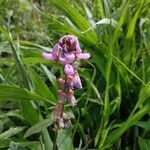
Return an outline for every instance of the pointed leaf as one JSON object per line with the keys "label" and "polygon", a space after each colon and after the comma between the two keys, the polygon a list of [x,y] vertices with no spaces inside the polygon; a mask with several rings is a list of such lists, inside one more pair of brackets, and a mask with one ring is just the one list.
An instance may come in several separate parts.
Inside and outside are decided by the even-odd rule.
{"label": "pointed leaf", "polygon": [[8,130],[0,134],[0,141],[2,139],[6,139],[18,133],[19,132],[20,132],[26,128],[24,127],[17,127],[13,128],[13,127]]}
{"label": "pointed leaf", "polygon": [[25,138],[36,133],[38,133],[46,129],[47,129],[47,127],[51,125],[53,122],[53,118],[52,117],[44,120],[43,120],[40,122],[34,125],[26,131],[25,136],[24,134],[24,138]]}

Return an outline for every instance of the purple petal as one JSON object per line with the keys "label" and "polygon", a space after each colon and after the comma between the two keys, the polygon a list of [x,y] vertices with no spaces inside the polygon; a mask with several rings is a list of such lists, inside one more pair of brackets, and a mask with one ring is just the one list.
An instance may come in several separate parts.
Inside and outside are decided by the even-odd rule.
{"label": "purple petal", "polygon": [[60,62],[65,65],[66,63],[67,65],[66,61],[67,62],[65,57],[63,56],[64,57],[59,57]]}
{"label": "purple petal", "polygon": [[79,44],[79,41],[77,41],[76,44],[76,53],[81,53],[82,51]]}
{"label": "purple petal", "polygon": [[67,79],[66,84],[67,82],[67,87],[71,89],[81,89],[82,87],[82,85],[78,72],[75,72],[74,75],[70,76],[67,76]]}
{"label": "purple petal", "polygon": [[74,89],[73,84],[72,80],[73,82],[73,76],[69,76],[71,75],[67,76],[66,84],[67,84],[68,89]]}
{"label": "purple petal", "polygon": [[74,46],[74,42],[75,44],[75,52],[77,53],[81,53],[82,51],[80,47],[80,45],[77,37],[73,35],[70,35],[70,40],[72,45]]}
{"label": "purple petal", "polygon": [[68,92],[68,101],[72,107],[75,107],[76,105],[76,100],[74,96],[74,92],[70,89]]}
{"label": "purple petal", "polygon": [[72,65],[66,64],[64,70],[65,74],[68,75],[72,75],[70,76],[74,75],[75,72],[73,67],[71,66]]}
{"label": "purple petal", "polygon": [[74,74],[73,83],[74,88],[81,89],[82,87],[82,85],[78,72],[77,72]]}
{"label": "purple petal", "polygon": [[63,43],[63,39],[67,37],[67,35],[66,35],[62,37],[61,37],[58,42],[61,43]]}
{"label": "purple petal", "polygon": [[55,44],[54,48],[53,46],[53,50],[52,54],[55,59],[58,59],[59,55],[60,52],[62,48],[61,47],[58,42],[57,44]]}
{"label": "purple petal", "polygon": [[61,57],[60,55],[59,59],[62,64],[70,64],[75,60],[75,56],[74,53],[70,52],[68,53],[64,53]]}
{"label": "purple petal", "polygon": [[43,52],[42,55],[45,59],[50,60],[55,60],[55,59],[51,53]]}
{"label": "purple petal", "polygon": [[81,53],[82,51],[80,47],[80,45],[77,37],[73,35],[67,35],[63,36],[63,37],[59,39],[59,43],[62,47],[63,51],[67,52],[70,51],[74,51],[76,53]]}
{"label": "purple petal", "polygon": [[68,36],[70,40],[71,44],[79,42],[78,41],[78,40],[76,36],[72,35],[68,35]]}
{"label": "purple petal", "polygon": [[73,53],[66,53],[64,54],[66,58],[67,63],[66,61],[66,63],[70,64],[71,63],[75,60],[75,54]]}
{"label": "purple petal", "polygon": [[85,59],[86,60],[90,58],[91,57],[90,53],[79,53],[75,55],[77,56],[77,58],[81,59]]}

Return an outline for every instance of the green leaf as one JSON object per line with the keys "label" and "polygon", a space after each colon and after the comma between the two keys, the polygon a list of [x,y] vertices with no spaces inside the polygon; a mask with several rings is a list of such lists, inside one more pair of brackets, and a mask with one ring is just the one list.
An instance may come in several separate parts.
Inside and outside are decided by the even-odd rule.
{"label": "green leaf", "polygon": [[132,115],[136,110],[136,109],[140,107],[150,96],[150,91],[149,93],[150,89],[150,82],[148,83],[147,83],[145,87],[141,90],[140,94],[139,99],[136,104],[132,112]]}
{"label": "green leaf", "polygon": [[138,137],[138,139],[140,150],[149,150],[150,148],[150,140],[148,139],[143,139],[140,137]]}
{"label": "green leaf", "polygon": [[[67,1],[63,0],[49,0],[50,4],[53,4],[54,5],[66,15],[70,20],[79,30],[84,31],[90,28],[90,26],[88,22],[82,17],[78,11],[70,5],[69,4]],[[94,42],[97,42],[97,37],[94,31],[92,30],[93,31],[89,32],[86,34],[87,38]]]}
{"label": "green leaf", "polygon": [[46,66],[42,65],[41,66],[48,78],[52,84],[52,88],[55,89],[52,91],[55,91],[56,94],[58,90],[58,86],[57,83],[58,85],[56,77],[50,72]]}
{"label": "green leaf", "polygon": [[105,148],[103,149],[111,147],[111,144],[116,142],[125,131],[127,131],[128,128],[136,124],[144,115],[150,111],[150,103],[149,103],[146,105],[133,115],[132,116],[130,115],[128,119],[121,125],[123,126],[118,127],[118,128],[111,132],[110,133],[108,136],[108,137],[105,143],[103,148]]}
{"label": "green leaf", "polygon": [[26,128],[24,127],[14,127],[16,128],[11,127],[10,129],[0,134],[0,141],[2,139],[6,139],[20,132]]}
{"label": "green leaf", "polygon": [[43,50],[48,51],[49,51],[49,48],[45,47],[41,45],[37,44],[27,41],[20,41],[20,44],[24,46],[26,46],[38,48],[42,51],[45,51]]}
{"label": "green leaf", "polygon": [[20,75],[20,76],[22,80],[21,80],[23,84],[26,88],[29,88],[29,80],[25,69],[20,59],[20,57],[18,53],[19,49],[18,48],[15,44],[12,38],[10,33],[5,30],[1,25],[0,27],[0,32],[2,32],[5,36],[8,41],[9,42],[12,49],[12,53],[16,63],[18,71],[19,71]]}
{"label": "green leaf", "polygon": [[[49,64],[54,64],[54,62],[44,59],[41,57],[25,57],[27,58],[22,58],[21,60],[23,64],[32,65],[40,63]],[[13,64],[16,62],[14,60],[9,58],[10,59],[5,59],[7,58],[3,59],[0,59],[0,63],[9,64],[10,66],[11,62]],[[55,65],[57,65],[56,62]]]}
{"label": "green leaf", "polygon": [[58,150],[73,150],[74,149],[73,146],[71,135],[71,129],[62,129],[58,131],[57,140],[57,142]]}
{"label": "green leaf", "polygon": [[139,121],[136,125],[146,130],[150,130],[150,120],[146,121]]}
{"label": "green leaf", "polygon": [[1,139],[0,142],[0,149],[4,148],[8,148],[9,142],[10,144],[10,139]]}
{"label": "green leaf", "polygon": [[45,84],[41,78],[34,70],[30,69],[30,75],[33,82],[35,92],[42,97],[49,100],[49,101],[56,102],[57,99],[54,95],[49,89],[46,84]]}
{"label": "green leaf", "polygon": [[27,148],[24,148],[20,146],[14,142],[11,142],[9,146],[9,149],[7,150],[27,150]]}
{"label": "green leaf", "polygon": [[23,120],[24,119],[22,115],[20,110],[14,110],[4,113],[1,114],[0,112],[0,118],[13,117],[19,118],[19,119]]}
{"label": "green leaf", "polygon": [[130,22],[128,29],[128,31],[126,37],[127,38],[131,38],[133,35],[136,23],[140,13],[142,10],[143,5],[145,1],[146,0],[141,0],[139,5],[137,6],[137,10],[133,18]]}
{"label": "green leaf", "polygon": [[29,136],[34,134],[37,133],[38,133],[45,130],[46,128],[47,130],[47,127],[51,125],[54,121],[52,117],[44,120],[43,120],[40,122],[34,125],[26,131],[25,136],[24,134],[24,138],[30,137]]}
{"label": "green leaf", "polygon": [[47,129],[46,129],[42,131],[43,138],[45,147],[45,150],[48,150],[53,149],[53,144],[48,131]]}
{"label": "green leaf", "polygon": [[41,100],[46,101],[53,105],[56,104],[52,102],[47,99],[44,98],[39,95],[36,94],[24,89],[18,88],[20,87],[12,86],[8,86],[0,85],[0,101],[24,101],[37,100]]}
{"label": "green leaf", "polygon": [[94,25],[85,31],[81,33],[85,33],[95,28],[100,25],[110,25],[115,28],[117,26],[118,22],[113,19],[105,18],[102,19],[97,22],[93,24]]}
{"label": "green leaf", "polygon": [[[20,80],[21,78],[20,82],[22,83],[22,87],[24,87],[28,89],[30,89],[30,83],[25,67],[23,65],[22,61],[20,59],[19,52],[19,41],[16,42],[18,42],[16,45],[14,42],[12,38],[11,34],[8,29],[8,34],[7,32],[1,25],[0,28],[0,32],[2,32],[3,33],[10,44],[12,51],[13,56],[15,60],[16,64],[19,74]],[[39,115],[37,111],[33,108],[32,104],[28,101],[21,101],[22,111],[25,118],[28,123],[33,124],[38,121],[39,117]]]}
{"label": "green leaf", "polygon": [[140,15],[141,10],[142,11],[144,3],[145,3],[145,0],[141,0],[137,6],[135,14],[131,19],[130,22],[128,29],[128,31],[126,37],[125,46],[124,57],[123,59],[124,61],[127,65],[128,66],[132,56],[132,63],[137,61],[133,60],[136,58],[135,55],[136,51],[135,44],[135,39],[136,37],[134,36],[135,32],[134,31],[136,27],[136,24]]}
{"label": "green leaf", "polygon": [[99,18],[104,18],[105,14],[104,15],[104,10],[103,1],[101,0],[95,0],[95,5],[94,10],[96,17],[96,18],[101,19]]}
{"label": "green leaf", "polygon": [[27,141],[25,142],[16,142],[14,143],[13,141],[14,144],[21,147],[22,148],[28,148],[32,150],[41,150],[41,144],[43,144],[38,141],[34,141],[30,142],[31,141]]}

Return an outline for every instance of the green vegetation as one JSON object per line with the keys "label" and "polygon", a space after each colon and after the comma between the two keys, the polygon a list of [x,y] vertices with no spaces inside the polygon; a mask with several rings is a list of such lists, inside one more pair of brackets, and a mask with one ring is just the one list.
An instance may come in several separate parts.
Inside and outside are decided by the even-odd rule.
{"label": "green vegetation", "polygon": [[[0,0],[0,149],[19,150],[50,150],[54,149],[63,150],[83,149],[114,150],[130,150],[135,149],[146,150],[150,150],[150,18],[150,0],[10,0]],[[67,34],[72,34],[78,37],[82,49],[91,53],[92,57],[89,61],[81,61],[79,72],[82,80],[83,86],[83,90],[76,90],[75,94],[77,99],[77,107],[73,109],[66,103],[65,110],[71,118],[72,124],[72,128],[59,130],[57,134],[54,129],[53,108],[57,101],[57,78],[63,73],[61,65],[55,62],[46,60],[42,58],[42,52],[51,50],[60,37]]]}

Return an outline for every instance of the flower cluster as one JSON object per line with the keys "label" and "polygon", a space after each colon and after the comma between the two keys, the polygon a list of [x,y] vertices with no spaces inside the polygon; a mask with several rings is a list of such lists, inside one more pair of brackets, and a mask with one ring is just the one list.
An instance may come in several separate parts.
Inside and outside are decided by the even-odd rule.
{"label": "flower cluster", "polygon": [[82,53],[82,51],[80,47],[78,39],[73,35],[66,35],[59,39],[58,43],[55,44],[51,53],[44,52],[42,56],[46,59],[60,62],[63,65],[65,77],[64,78],[60,78],[58,79],[58,83],[60,88],[58,91],[59,100],[55,107],[54,108],[54,118],[59,128],[71,127],[70,126],[71,124],[65,113],[63,111],[64,104],[66,101],[73,107],[77,106],[76,105],[76,100],[74,96],[74,89],[80,89],[82,88],[82,84],[79,75],[79,73],[74,69],[73,64],[76,60],[83,59],[87,60],[88,59],[90,58],[90,54],[88,53]]}

